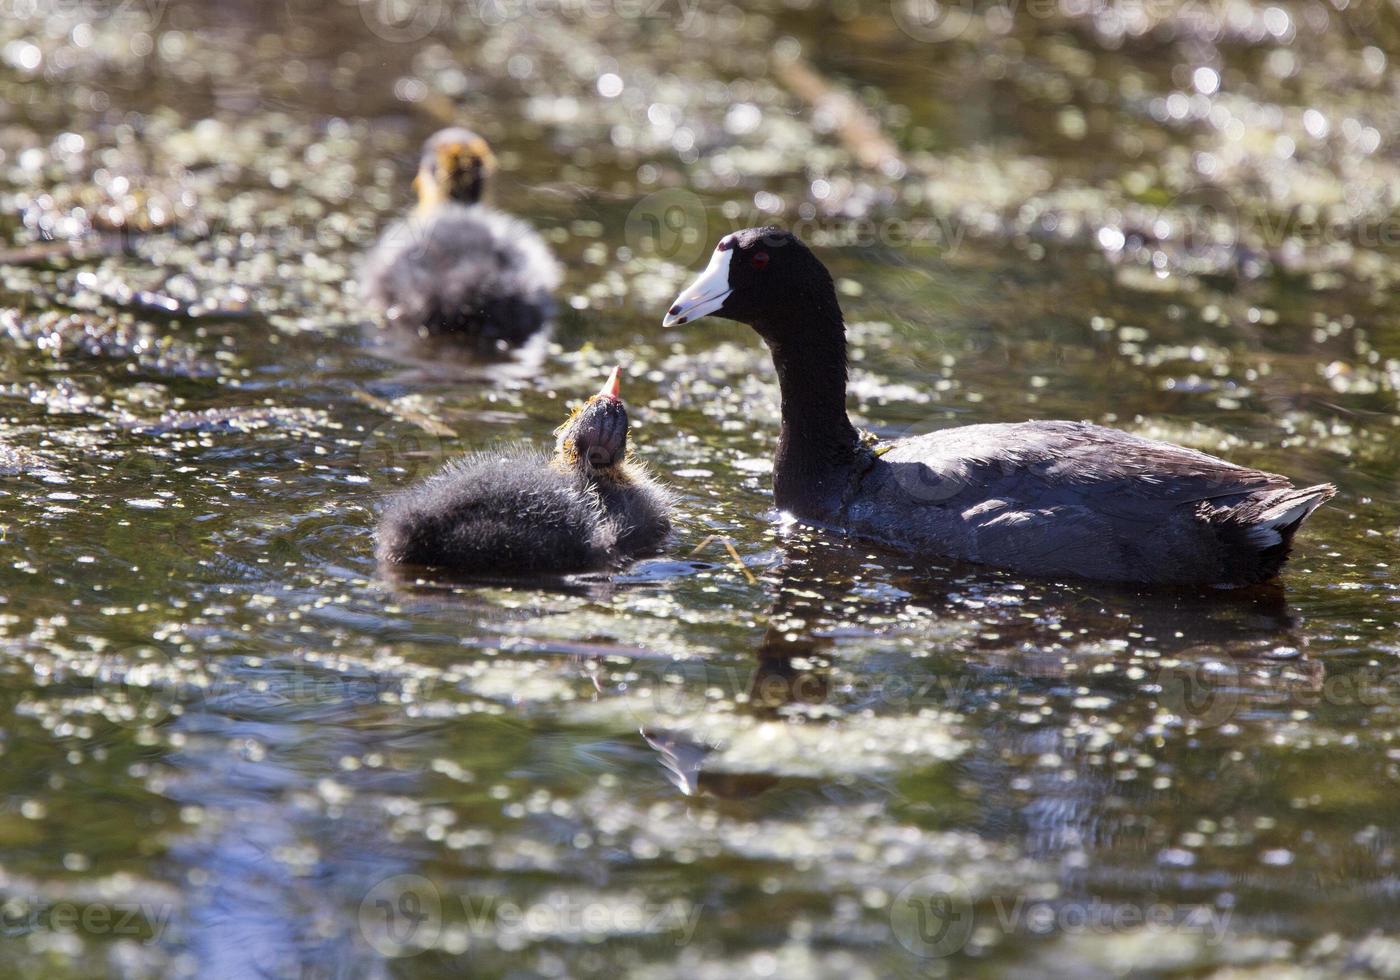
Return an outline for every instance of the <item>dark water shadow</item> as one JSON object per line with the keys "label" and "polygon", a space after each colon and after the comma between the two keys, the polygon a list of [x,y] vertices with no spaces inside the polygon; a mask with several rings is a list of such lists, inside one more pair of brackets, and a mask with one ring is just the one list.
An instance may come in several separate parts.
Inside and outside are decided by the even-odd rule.
{"label": "dark water shadow", "polygon": [[366,351],[387,362],[397,366],[398,370],[383,377],[381,381],[415,388],[459,381],[494,383],[509,381],[524,383],[543,374],[553,329],[549,324],[516,348],[484,348],[465,339],[446,335],[423,336],[412,330],[396,326],[382,327],[365,320],[359,324],[360,344]]}
{"label": "dark water shadow", "polygon": [[[1181,589],[1144,591],[1097,583],[1027,583],[1009,574],[970,565],[888,572],[867,546],[820,536],[791,535],[783,542],[781,562],[761,577],[773,596],[749,669],[729,672],[729,691],[738,711],[768,719],[832,704],[847,712],[897,713],[931,705],[961,713],[983,713],[995,692],[1017,691],[1038,698],[1064,698],[1070,681],[1117,701],[1141,699],[1143,708],[1163,704],[1190,725],[1219,727],[1253,698],[1278,699],[1300,685],[1310,690],[1320,687],[1325,669],[1305,656],[1306,640],[1280,586],[1232,590]],[[677,732],[643,724],[641,734],[674,785],[685,795],[743,799],[762,794],[785,781],[779,776],[708,771],[704,762],[715,749]],[[875,693],[860,697],[832,689],[832,667],[841,663],[843,640],[907,634],[923,620],[937,637],[923,658],[892,660],[886,669],[902,672],[899,698]],[[1164,666],[1131,680],[1126,673],[1128,660],[1145,645]],[[687,685],[712,684],[726,672],[700,665],[686,679]],[[1097,675],[1083,670],[1083,665],[1113,667]],[[857,594],[858,613],[843,616]],[[872,581],[879,587],[860,593]]]}
{"label": "dark water shadow", "polygon": [[629,588],[661,584],[712,570],[716,567],[713,563],[697,560],[654,558],[632,562],[613,572],[599,572],[565,575],[484,576],[455,573],[449,569],[423,566],[405,566],[382,563],[378,566],[379,577],[398,594],[418,598],[468,597],[481,589],[505,588],[535,591],[550,595],[605,600]]}

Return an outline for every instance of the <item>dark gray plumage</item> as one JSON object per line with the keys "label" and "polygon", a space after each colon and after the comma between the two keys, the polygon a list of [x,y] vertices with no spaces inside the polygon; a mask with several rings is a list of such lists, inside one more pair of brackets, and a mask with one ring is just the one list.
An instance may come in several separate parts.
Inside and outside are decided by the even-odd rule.
{"label": "dark gray plumage", "polygon": [[965,426],[872,448],[863,444],[845,413],[846,347],[843,318],[829,272],[804,244],[789,232],[771,227],[740,231],[721,240],[709,267],[678,299],[664,320],[667,326],[714,314],[751,325],[769,346],[781,386],[783,422],[774,467],[774,494],[778,506],[800,518],[844,528],[855,535],[913,553],[975,561],[1036,575],[1081,577],[1141,583],[1242,585],[1265,581],[1277,574],[1288,555],[1295,531],[1336,490],[1329,483],[1298,489],[1282,476],[1234,465],[1203,453],[1086,423],[1053,421]]}
{"label": "dark gray plumage", "polygon": [[486,348],[498,343],[515,347],[540,329],[554,312],[552,293],[560,281],[559,267],[546,246],[526,223],[481,204],[446,203],[391,225],[368,257],[361,273],[362,295],[384,312],[387,321],[436,335],[460,335]]}
{"label": "dark gray plumage", "polygon": [[618,392],[617,370],[602,390],[571,415],[559,431],[554,455],[521,446],[499,455],[476,453],[449,464],[431,477],[391,498],[381,516],[375,553],[386,564],[436,566],[479,576],[518,576],[574,573],[603,570],[660,545],[670,532],[671,493],[630,456],[627,445],[628,418]]}
{"label": "dark gray plumage", "polygon": [[1044,421],[965,426],[898,442],[872,464],[846,508],[842,523],[854,533],[901,547],[992,564],[1031,574],[1161,583],[1256,583],[1275,577],[1286,559],[1294,531],[1333,491],[1327,484],[1298,490],[1278,475],[1234,465],[1206,454],[1087,423]]}
{"label": "dark gray plumage", "polygon": [[624,463],[625,478],[602,477],[595,479],[595,487],[605,512],[609,515],[617,534],[615,547],[620,554],[627,555],[653,550],[670,532],[671,493],[650,477],[637,462]]}
{"label": "dark gray plumage", "polygon": [[478,453],[453,462],[426,480],[390,499],[380,521],[376,556],[386,563],[445,567],[471,574],[519,575],[589,571],[607,567],[618,554],[619,526],[606,512],[583,476],[556,467],[547,453],[523,447],[502,456]]}
{"label": "dark gray plumage", "polygon": [[360,293],[392,323],[431,335],[445,335],[464,339],[485,352],[518,345],[540,329],[554,313],[552,294],[562,278],[559,265],[538,235],[525,223],[480,202],[496,162],[484,140],[471,131],[456,127],[439,131],[425,143],[414,183],[419,199],[418,207],[406,218],[391,225],[367,257],[360,274]]}

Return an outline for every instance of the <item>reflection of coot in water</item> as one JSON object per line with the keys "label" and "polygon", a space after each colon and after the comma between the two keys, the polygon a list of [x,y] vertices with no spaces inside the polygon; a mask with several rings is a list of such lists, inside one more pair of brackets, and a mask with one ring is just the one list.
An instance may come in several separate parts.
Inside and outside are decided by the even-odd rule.
{"label": "reflection of coot in water", "polygon": [[436,566],[477,575],[566,574],[607,569],[628,557],[657,548],[669,532],[671,495],[628,453],[628,416],[620,395],[620,369],[615,369],[602,390],[571,415],[559,431],[554,455],[527,448],[502,456],[480,453],[469,455],[389,500],[378,529],[377,557],[386,564]]}
{"label": "reflection of coot in water", "polygon": [[[820,724],[832,710],[846,717],[842,724],[860,727],[862,715],[896,717],[933,709],[981,717],[981,731],[1015,730],[1028,746],[1061,738],[1018,721],[1017,690],[1036,700],[1085,696],[1119,698],[1145,726],[1158,711],[1212,705],[1218,696],[1241,705],[1274,702],[1298,685],[1316,691],[1323,671],[1297,650],[1301,641],[1278,585],[1229,592],[1172,590],[1166,595],[1101,584],[1024,586],[1005,573],[956,561],[940,571],[897,574],[872,589],[867,548],[801,528],[784,538],[784,563],[763,577],[777,588],[754,659],[737,671],[705,663],[668,665],[666,672],[683,674],[689,695],[718,685],[734,700],[737,713],[785,724]],[[791,780],[774,773],[717,770],[713,757],[716,747],[683,727],[666,729],[664,711],[641,730],[671,783],[688,796],[750,798]],[[1010,792],[1007,765],[991,747],[980,744],[945,774],[994,783],[978,790],[979,796],[1002,798]],[[1057,787],[1054,798],[1072,795],[1085,785]],[[1183,620],[1194,624],[1188,636],[1180,631]],[[1094,810],[1075,819],[1102,819]]]}
{"label": "reflection of coot in water", "polygon": [[672,732],[643,730],[642,735],[647,744],[657,753],[668,780],[685,796],[709,795],[724,799],[747,799],[760,795],[778,784],[779,777],[763,773],[732,773],[704,770],[703,761],[715,749]]}
{"label": "reflection of coot in water", "polygon": [[361,294],[378,307],[388,321],[430,335],[448,335],[465,339],[484,352],[517,346],[542,327],[553,311],[552,293],[561,280],[559,267],[548,248],[528,224],[479,202],[496,163],[484,140],[467,129],[453,128],[440,131],[426,142],[414,184],[420,201],[413,214],[389,227],[368,256],[360,275]]}
{"label": "reflection of coot in water", "polygon": [[[754,714],[777,719],[783,707],[793,704],[814,706],[827,700],[829,680],[823,649],[831,644],[829,640],[806,635],[793,635],[784,629],[769,626],[756,653],[758,664],[749,677],[747,702]],[[704,760],[714,749],[673,732],[643,728],[642,734],[647,743],[656,751],[671,783],[687,796],[706,794],[726,799],[744,799],[754,797],[776,786],[780,777],[766,773],[727,772],[704,769]],[[778,605],[779,609],[787,602],[785,592]]]}
{"label": "reflection of coot in water", "polygon": [[770,227],[743,230],[722,238],[706,271],[679,296],[663,322],[669,327],[712,314],[751,325],[769,346],[782,391],[782,428],[774,465],[774,496],[778,507],[804,519],[845,528],[855,535],[926,558],[964,559],[1033,575],[1179,585],[1243,585],[1264,582],[1280,572],[1298,527],[1336,491],[1329,483],[1297,489],[1283,476],[1234,465],[1199,452],[1086,423],[1057,421],[972,425],[931,433],[873,450],[863,443],[845,413],[846,345],[843,318],[830,274],[812,252],[790,232]]}

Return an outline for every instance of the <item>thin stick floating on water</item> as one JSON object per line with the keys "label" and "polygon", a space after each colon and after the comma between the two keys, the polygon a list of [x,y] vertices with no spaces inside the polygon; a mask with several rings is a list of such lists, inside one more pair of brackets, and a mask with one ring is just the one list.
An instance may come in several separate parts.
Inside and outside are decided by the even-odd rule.
{"label": "thin stick floating on water", "polygon": [[121,241],[115,236],[107,236],[102,238],[40,243],[0,250],[0,265],[26,266],[48,262],[57,259],[83,260],[113,255],[123,251]]}
{"label": "thin stick floating on water", "polygon": [[757,584],[757,578],[750,572],[728,535],[708,535],[691,551],[691,557],[696,556],[712,542],[719,540],[741,572],[750,584]]}
{"label": "thin stick floating on water", "polygon": [[352,393],[356,399],[387,414],[419,426],[426,432],[434,436],[455,438],[457,434],[452,428],[422,413],[396,405],[362,390],[356,390]]}
{"label": "thin stick floating on water", "polygon": [[775,74],[782,83],[815,110],[828,113],[834,122],[837,135],[863,168],[888,173],[895,169],[902,171],[903,167],[896,145],[885,135],[876,117],[852,95],[820,75],[810,63],[800,57],[792,58],[774,57]]}

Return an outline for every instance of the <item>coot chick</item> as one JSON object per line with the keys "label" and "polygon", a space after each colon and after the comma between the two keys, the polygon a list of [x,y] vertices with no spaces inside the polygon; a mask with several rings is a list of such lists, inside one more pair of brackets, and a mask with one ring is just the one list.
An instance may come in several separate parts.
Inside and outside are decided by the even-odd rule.
{"label": "coot chick", "polygon": [[600,392],[575,411],[557,431],[556,451],[551,455],[528,446],[504,454],[474,453],[451,463],[429,478],[393,497],[385,508],[378,530],[376,556],[385,564],[438,566],[473,575],[508,576],[575,573],[608,569],[626,558],[657,548],[669,532],[671,495],[628,450],[628,414],[620,396],[620,369],[615,368]]}
{"label": "coot chick", "polygon": [[409,216],[390,227],[367,257],[360,276],[361,293],[391,322],[428,335],[451,335],[486,353],[520,345],[543,326],[554,310],[552,294],[560,281],[560,267],[538,235],[526,223],[480,202],[497,163],[483,138],[462,127],[440,130],[425,143],[414,183],[419,205]]}
{"label": "coot chick", "polygon": [[1039,576],[1182,585],[1243,585],[1266,581],[1280,572],[1299,526],[1336,491],[1329,483],[1297,489],[1283,476],[1235,465],[1196,451],[1087,423],[1051,421],[963,426],[873,447],[863,441],[846,416],[846,341],[842,314],[828,269],[796,236],[777,227],[739,231],[721,239],[705,271],[683,291],[662,322],[668,327],[711,314],[750,325],[768,345],[780,382],[782,422],[774,469],[775,504],[800,519],[843,528],[853,535],[915,554],[969,560]]}

